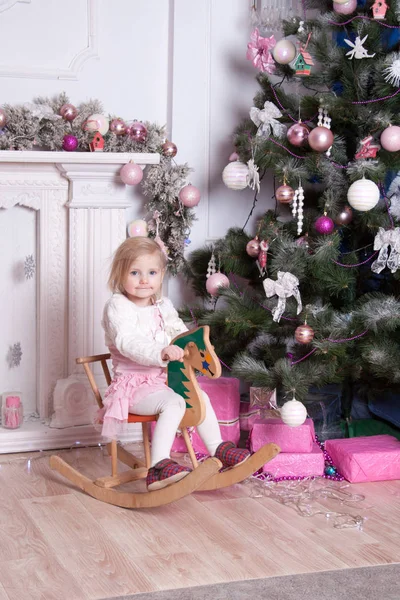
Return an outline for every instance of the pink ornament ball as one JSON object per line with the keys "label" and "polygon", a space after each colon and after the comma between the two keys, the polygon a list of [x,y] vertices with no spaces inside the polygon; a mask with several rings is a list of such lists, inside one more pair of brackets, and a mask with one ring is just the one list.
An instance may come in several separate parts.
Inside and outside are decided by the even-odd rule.
{"label": "pink ornament ball", "polygon": [[400,150],[400,126],[388,126],[382,133],[380,139],[381,144],[384,149],[390,152],[396,152]]}
{"label": "pink ornament ball", "polygon": [[276,189],[275,194],[276,200],[282,204],[289,204],[293,200],[295,193],[295,191],[289,186],[285,184]]}
{"label": "pink ornament ball", "polygon": [[288,130],[287,133],[287,138],[289,142],[293,145],[297,147],[303,146],[306,142],[308,138],[310,131],[308,127],[304,124],[300,122],[293,124]]}
{"label": "pink ornament ball", "polygon": [[69,134],[64,136],[62,146],[63,150],[68,151],[68,152],[75,151],[78,146],[78,139],[74,136]]}
{"label": "pink ornament ball", "polygon": [[229,160],[230,162],[239,160],[240,158],[238,154],[236,153],[238,152],[234,152],[229,156]]}
{"label": "pink ornament ball", "polygon": [[357,0],[349,0],[345,2],[333,2],[333,10],[338,14],[348,15],[351,14],[356,10],[357,6]]}
{"label": "pink ornament ball", "polygon": [[286,39],[281,39],[283,40],[278,41],[272,51],[273,57],[275,61],[279,64],[288,64],[293,61],[296,55],[296,47],[291,41]]}
{"label": "pink ornament ball", "polygon": [[129,130],[129,134],[131,138],[137,142],[144,143],[147,138],[148,132],[146,127],[143,123],[136,121],[135,121],[130,125]]}
{"label": "pink ornament ball", "polygon": [[120,174],[121,181],[127,185],[136,185],[141,182],[143,176],[143,172],[140,166],[132,162],[130,162],[122,167],[119,174]]}
{"label": "pink ornament ball", "polygon": [[246,247],[246,251],[249,256],[253,258],[257,258],[259,254],[260,250],[260,244],[257,238],[254,238],[247,243]]}
{"label": "pink ornament ball", "polygon": [[165,157],[172,158],[176,156],[178,150],[176,145],[174,143],[167,140],[162,146],[162,152]]}
{"label": "pink ornament ball", "polygon": [[71,104],[66,104],[62,105],[59,111],[60,116],[65,120],[71,122],[75,119],[78,114],[78,109],[77,111],[76,107]]}
{"label": "pink ornament ball", "polygon": [[218,272],[210,276],[207,280],[206,285],[206,289],[208,293],[212,296],[216,296],[219,292],[221,288],[228,288],[230,284],[228,277],[222,273]]}
{"label": "pink ornament ball", "polygon": [[308,142],[311,148],[316,151],[321,152],[325,152],[333,145],[334,137],[330,129],[322,126],[317,126],[310,132],[308,138]]}
{"label": "pink ornament ball", "polygon": [[330,235],[333,231],[335,226],[333,220],[329,217],[325,215],[324,215],[320,217],[315,221],[315,228],[318,233],[322,235]]}
{"label": "pink ornament ball", "polygon": [[190,184],[185,186],[180,190],[179,194],[179,198],[182,203],[185,207],[191,208],[197,206],[200,200],[201,195],[199,190],[193,185]]}
{"label": "pink ornament ball", "polygon": [[1,130],[5,126],[7,122],[7,118],[6,114],[4,110],[0,108],[0,128]]}
{"label": "pink ornament ball", "polygon": [[137,219],[131,222],[130,222],[127,229],[129,238],[130,237],[147,237],[148,235],[148,231],[147,222],[141,219]]}
{"label": "pink ornament ball", "polygon": [[118,118],[111,120],[110,127],[110,131],[116,135],[118,136],[125,135],[127,132],[127,127],[125,123],[122,119]]}

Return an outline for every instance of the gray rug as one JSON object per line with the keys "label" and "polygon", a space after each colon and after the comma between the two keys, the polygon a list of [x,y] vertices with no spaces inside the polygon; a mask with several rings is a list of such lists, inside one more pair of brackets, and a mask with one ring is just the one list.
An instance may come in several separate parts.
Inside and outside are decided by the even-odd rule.
{"label": "gray rug", "polygon": [[400,600],[400,564],[320,572],[316,573],[248,580],[195,587],[109,598],[102,600]]}

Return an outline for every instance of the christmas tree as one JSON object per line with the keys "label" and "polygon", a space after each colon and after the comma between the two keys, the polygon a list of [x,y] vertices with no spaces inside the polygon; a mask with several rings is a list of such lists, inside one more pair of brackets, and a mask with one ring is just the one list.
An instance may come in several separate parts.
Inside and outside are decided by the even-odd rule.
{"label": "christmas tree", "polygon": [[254,385],[280,389],[281,398],[305,400],[310,387],[340,382],[347,415],[354,394],[379,400],[383,393],[400,391],[400,225],[400,48],[400,1],[376,2],[305,0],[302,13],[281,23],[285,37],[278,42],[259,25],[252,32],[247,56],[260,71],[257,78],[260,87],[247,118],[236,130],[234,141],[238,159],[227,166],[222,176],[228,187],[239,190],[250,184],[256,192],[250,214],[261,204],[264,179],[274,176],[276,205],[259,219],[255,231],[234,227],[213,246],[198,250],[190,256],[187,274],[198,296],[206,300],[201,307],[191,307],[186,315],[212,327],[212,340],[221,359],[232,368],[232,373]]}

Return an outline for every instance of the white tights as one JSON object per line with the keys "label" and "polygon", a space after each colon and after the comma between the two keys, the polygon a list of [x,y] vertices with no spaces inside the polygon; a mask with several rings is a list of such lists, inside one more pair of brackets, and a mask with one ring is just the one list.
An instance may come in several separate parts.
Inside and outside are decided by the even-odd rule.
{"label": "white tights", "polygon": [[[142,415],[159,414],[152,438],[151,459],[151,466],[153,466],[163,459],[170,457],[170,453],[176,432],[182,419],[186,409],[186,403],[182,396],[168,388],[150,394],[139,402],[130,407],[130,411],[135,414]],[[218,446],[222,441],[219,425],[208,395],[202,392],[206,408],[206,416],[202,424],[197,426],[197,430],[207,449],[211,456],[213,457]]]}

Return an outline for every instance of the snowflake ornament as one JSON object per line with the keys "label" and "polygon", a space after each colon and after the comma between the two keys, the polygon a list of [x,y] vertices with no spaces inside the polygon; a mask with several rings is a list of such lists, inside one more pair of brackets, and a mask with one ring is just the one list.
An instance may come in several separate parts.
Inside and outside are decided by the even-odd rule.
{"label": "snowflake ornament", "polygon": [[386,82],[398,88],[400,84],[400,54],[395,54],[396,58],[388,67],[383,70],[384,78]]}
{"label": "snowflake ornament", "polygon": [[368,50],[365,48],[363,46],[369,36],[367,35],[361,40],[359,36],[356,37],[355,43],[349,40],[345,39],[344,42],[353,49],[346,53],[346,56],[349,56],[349,60],[354,58],[356,59],[371,58],[375,56],[375,53],[371,55],[368,54]]}
{"label": "snowflake ornament", "polygon": [[35,261],[33,255],[28,255],[25,260],[24,265],[25,278],[28,279],[34,278],[33,277],[35,273],[36,267]]}
{"label": "snowflake ornament", "polygon": [[20,366],[21,361],[22,357],[22,351],[20,342],[18,342],[14,344],[15,345],[9,347],[9,350],[7,356],[7,361],[10,368],[14,368]]}

